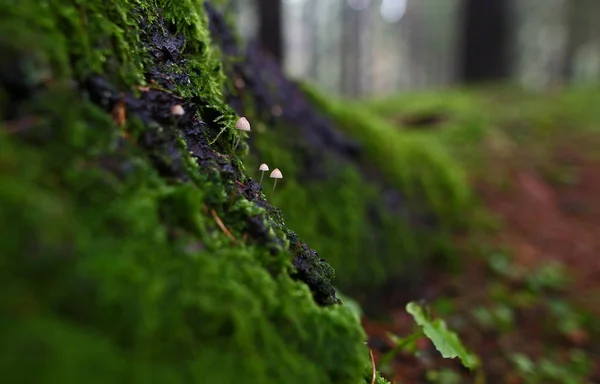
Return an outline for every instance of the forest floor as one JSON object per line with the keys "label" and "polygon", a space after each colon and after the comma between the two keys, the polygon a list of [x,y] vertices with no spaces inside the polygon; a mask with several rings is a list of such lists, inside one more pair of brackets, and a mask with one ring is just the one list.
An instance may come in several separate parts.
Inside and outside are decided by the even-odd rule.
{"label": "forest floor", "polygon": [[[426,338],[417,342],[418,354],[407,351],[396,354],[390,365],[378,366],[395,383],[534,383],[552,383],[579,384],[600,382],[600,284],[600,160],[593,148],[600,148],[597,134],[580,134],[566,131],[552,137],[552,146],[545,145],[544,156],[533,156],[532,142],[513,145],[509,156],[498,157],[496,152],[483,147],[487,165],[473,174],[472,184],[483,205],[493,218],[493,229],[457,242],[464,258],[464,269],[458,274],[438,272],[426,289],[434,292],[435,300],[428,304],[433,314],[442,318],[459,334],[465,345],[479,355],[483,367],[482,374],[477,375],[461,367],[459,361],[443,359]],[[386,309],[387,316],[378,319],[364,318],[363,322],[378,364],[383,355],[395,346],[390,334],[400,337],[408,335],[414,330],[414,322],[403,306]]]}

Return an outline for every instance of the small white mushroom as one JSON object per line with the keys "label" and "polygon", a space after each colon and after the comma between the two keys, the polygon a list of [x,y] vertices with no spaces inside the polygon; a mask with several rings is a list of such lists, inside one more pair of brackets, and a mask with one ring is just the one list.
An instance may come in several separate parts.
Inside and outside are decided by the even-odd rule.
{"label": "small white mushroom", "polygon": [[242,118],[239,118],[235,125],[235,129],[239,130],[240,132],[238,139],[234,148],[234,152],[236,150],[238,146],[241,139],[242,133],[244,131],[250,131],[251,127],[249,121],[244,117],[240,117]]}
{"label": "small white mushroom", "polygon": [[244,117],[240,117],[236,123],[235,128],[239,130],[246,131],[250,131],[251,129],[251,127],[249,121]]}
{"label": "small white mushroom", "polygon": [[275,179],[274,182],[273,193],[274,191],[277,183],[277,179],[281,179],[283,178],[282,173],[278,168],[276,168],[271,172],[270,177],[271,178]]}
{"label": "small white mushroom", "polygon": [[172,115],[179,116],[181,116],[185,114],[183,107],[180,105],[178,104],[171,107],[171,111]]}
{"label": "small white mushroom", "polygon": [[261,171],[261,176],[260,180],[259,185],[262,185],[263,178],[264,176],[264,172],[269,170],[269,168],[267,164],[264,163],[259,166],[259,170]]}

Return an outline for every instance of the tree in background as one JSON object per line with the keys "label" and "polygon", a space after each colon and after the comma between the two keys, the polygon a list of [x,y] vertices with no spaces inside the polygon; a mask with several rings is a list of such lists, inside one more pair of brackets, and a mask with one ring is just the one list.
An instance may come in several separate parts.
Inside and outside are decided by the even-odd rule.
{"label": "tree in background", "polygon": [[459,78],[465,82],[475,82],[504,79],[510,75],[509,49],[510,37],[508,32],[510,7],[509,0],[464,0],[462,13],[463,19],[461,25],[462,31],[459,56]]}
{"label": "tree in background", "polygon": [[342,25],[342,38],[340,43],[342,51],[340,66],[342,73],[342,91],[344,95],[352,97],[357,97],[363,93],[361,78],[366,69],[362,65],[362,60],[365,53],[365,48],[363,42],[364,27],[367,21],[369,14],[365,9],[356,10],[346,4],[342,9],[342,15],[341,19]]}
{"label": "tree in background", "polygon": [[[298,0],[294,1],[272,0],[227,0],[236,4],[238,26],[246,40],[258,39],[266,50],[293,72],[293,77],[313,80],[324,89],[351,97],[427,88],[485,81],[508,80],[536,89],[566,83],[584,83],[600,79],[600,24],[595,19],[600,10],[600,1],[596,0],[334,0]],[[402,10],[402,17],[390,16],[392,6]]]}
{"label": "tree in background", "polygon": [[600,71],[599,65],[600,29],[596,20],[600,8],[598,0],[571,0],[565,4],[565,46],[563,51],[561,73],[562,78],[565,83],[569,83],[584,80],[598,79]]}
{"label": "tree in background", "polygon": [[281,64],[283,60],[283,49],[282,26],[282,7],[281,0],[258,0],[258,6],[259,26],[258,35],[260,43],[263,49],[270,54]]}

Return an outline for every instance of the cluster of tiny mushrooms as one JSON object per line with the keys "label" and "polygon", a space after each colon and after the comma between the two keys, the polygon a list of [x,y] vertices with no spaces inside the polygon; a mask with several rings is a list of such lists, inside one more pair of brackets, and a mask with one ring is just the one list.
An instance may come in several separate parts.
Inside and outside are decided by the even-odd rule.
{"label": "cluster of tiny mushrooms", "polygon": [[[235,128],[241,131],[235,146],[234,151],[236,150],[239,143],[241,139],[241,133],[244,131],[250,131],[251,129],[249,121],[244,117],[240,117],[236,123]],[[283,178],[282,173],[277,167],[270,174],[270,178],[274,179],[273,193],[276,187],[277,180]],[[263,177],[265,172],[270,170],[267,164],[264,163],[259,166],[259,171],[261,171],[261,177],[259,183],[262,186]]]}
{"label": "cluster of tiny mushrooms", "polygon": [[[234,153],[237,148],[240,142],[242,135],[242,131],[250,131],[251,129],[249,121],[244,117],[240,117],[237,121],[235,125],[235,129],[239,130],[240,134],[234,148]],[[283,178],[282,172],[276,167],[270,174],[270,178],[274,179],[273,193],[276,187],[277,180]],[[171,113],[175,116],[180,116],[184,115],[185,111],[181,105],[174,105],[171,109]],[[259,166],[259,171],[261,171],[261,177],[259,183],[262,186],[263,177],[265,172],[270,170],[267,164],[264,163]]]}

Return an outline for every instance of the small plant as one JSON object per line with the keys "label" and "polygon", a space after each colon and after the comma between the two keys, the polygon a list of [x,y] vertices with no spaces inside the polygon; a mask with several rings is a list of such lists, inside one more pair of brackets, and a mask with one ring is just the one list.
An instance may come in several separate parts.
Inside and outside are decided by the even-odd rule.
{"label": "small plant", "polygon": [[509,332],[513,330],[515,326],[515,310],[510,306],[503,303],[496,303],[488,307],[480,306],[475,307],[471,312],[474,317],[477,321],[479,325],[488,330],[498,330],[504,332]]}
{"label": "small plant", "polygon": [[404,337],[399,337],[390,333],[386,334],[394,344],[393,348],[384,354],[380,357],[379,366],[381,372],[386,373],[392,373],[391,364],[393,360],[398,353],[403,352],[413,354],[417,353],[417,341],[422,338],[423,334],[420,330]]}
{"label": "small plant", "polygon": [[[380,371],[385,372],[390,372],[390,364],[396,354],[402,351],[413,353],[417,353],[417,341],[424,336],[429,339],[444,358],[454,358],[458,357],[463,365],[470,369],[478,369],[480,366],[479,358],[474,354],[466,349],[455,332],[449,330],[444,320],[440,319],[431,320],[425,309],[416,303],[411,302],[406,305],[407,312],[412,315],[415,321],[419,326],[418,330],[407,336],[402,338],[392,335],[388,335],[395,344],[394,348],[382,356],[380,360]],[[481,375],[481,370],[477,372]]]}
{"label": "small plant", "polygon": [[524,354],[520,353],[516,353],[510,356],[511,361],[516,370],[520,373],[527,383],[536,384],[552,383],[569,384],[578,384],[591,383],[585,378],[593,368],[593,363],[585,353],[579,350],[572,350],[567,361],[544,357],[536,361]]}
{"label": "small plant", "polygon": [[463,383],[463,380],[459,374],[449,369],[443,369],[439,370],[435,370],[429,371],[426,374],[428,381],[432,383],[447,384],[459,384]]}
{"label": "small plant", "polygon": [[415,302],[409,302],[406,307],[407,312],[412,315],[417,324],[419,325],[424,335],[430,339],[436,348],[444,358],[459,358],[464,366],[470,369],[478,368],[480,364],[479,358],[477,356],[466,349],[455,332],[449,330],[444,320],[440,319],[432,320],[423,308]]}
{"label": "small plant", "polygon": [[549,262],[535,271],[535,272],[528,275],[527,274],[526,283],[531,292],[540,293],[545,290],[553,290],[555,291],[563,289],[570,280],[565,267],[561,264],[557,262]]}

